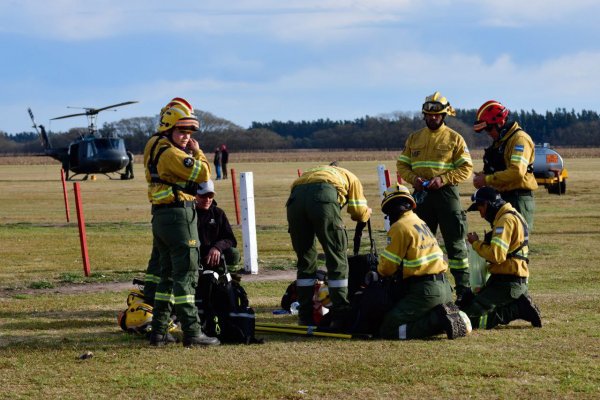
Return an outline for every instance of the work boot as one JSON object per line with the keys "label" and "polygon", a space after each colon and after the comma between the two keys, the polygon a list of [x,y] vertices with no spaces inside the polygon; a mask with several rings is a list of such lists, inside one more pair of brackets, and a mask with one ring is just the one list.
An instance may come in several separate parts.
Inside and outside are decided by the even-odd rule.
{"label": "work boot", "polygon": [[531,323],[533,327],[542,328],[541,314],[539,309],[533,302],[531,298],[527,295],[523,294],[517,300],[519,318]]}
{"label": "work boot", "polygon": [[198,335],[185,337],[185,335],[183,339],[183,346],[185,347],[206,346],[219,345],[220,343],[219,339],[215,337],[210,337],[206,335],[200,331]]}
{"label": "work boot", "polygon": [[468,326],[465,319],[469,320],[466,314],[461,315],[458,307],[454,303],[450,302],[436,306],[437,311],[441,321],[441,326],[447,335],[448,339],[454,339],[465,336],[468,332]]}
{"label": "work boot", "polygon": [[171,343],[176,343],[179,341],[174,336],[167,332],[166,334],[152,333],[150,334],[149,339],[149,343],[152,347],[153,346],[159,347],[167,345]]}

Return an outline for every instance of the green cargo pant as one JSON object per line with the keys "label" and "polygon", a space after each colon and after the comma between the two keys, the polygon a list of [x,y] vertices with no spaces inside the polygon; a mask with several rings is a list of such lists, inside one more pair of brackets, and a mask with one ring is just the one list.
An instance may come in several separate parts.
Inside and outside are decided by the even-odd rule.
{"label": "green cargo pant", "polygon": [[530,235],[533,230],[533,223],[535,208],[535,202],[534,198],[533,193],[525,195],[521,195],[514,191],[509,192],[501,193],[501,197],[507,202],[511,204],[523,217],[527,223]]}
{"label": "green cargo pant", "polygon": [[416,206],[416,213],[428,226],[435,236],[439,224],[448,258],[448,263],[456,284],[457,288],[463,288],[470,287],[468,264],[468,254],[465,240],[467,231],[467,223],[466,214],[461,205],[458,187],[453,185],[446,185],[439,189],[426,192],[422,202]]}
{"label": "green cargo pant", "polygon": [[479,293],[475,297],[471,305],[464,311],[470,318],[473,329],[491,329],[500,324],[506,324],[519,318],[518,306],[516,300],[522,295],[528,293],[528,287],[527,283],[508,282],[499,282],[492,275]]}
{"label": "green cargo pant", "polygon": [[144,295],[145,303],[153,306],[157,286],[160,281],[160,254],[157,247],[153,246],[150,258],[148,264],[145,276],[144,285],[144,289],[143,291]]}
{"label": "green cargo pant", "polygon": [[349,309],[348,295],[348,268],[347,253],[348,239],[341,215],[337,191],[332,185],[324,183],[315,183],[295,186],[286,204],[289,231],[293,247],[298,259],[297,264],[297,289],[299,306],[299,316],[301,320],[308,321],[312,320],[314,285],[316,279],[317,261],[316,237],[320,243],[325,254],[325,262],[327,270],[329,294],[332,304],[331,311],[333,319],[337,315],[341,315]]}
{"label": "green cargo pant", "polygon": [[195,290],[198,279],[199,242],[196,223],[196,212],[193,207],[187,208],[164,208],[153,211],[152,226],[154,241],[154,246],[158,249],[160,266],[160,280],[157,286],[154,303],[152,326],[153,332],[164,334],[167,330],[173,304],[184,335],[188,337],[197,336],[200,331],[199,317],[195,303]]}
{"label": "green cargo pant", "polygon": [[442,332],[442,322],[438,314],[431,310],[439,304],[444,304],[452,301],[452,294],[451,287],[446,277],[442,280],[432,281],[408,282],[405,286],[405,295],[394,305],[392,309],[385,314],[383,322],[380,328],[380,333],[381,337],[389,339],[414,339],[428,337]]}

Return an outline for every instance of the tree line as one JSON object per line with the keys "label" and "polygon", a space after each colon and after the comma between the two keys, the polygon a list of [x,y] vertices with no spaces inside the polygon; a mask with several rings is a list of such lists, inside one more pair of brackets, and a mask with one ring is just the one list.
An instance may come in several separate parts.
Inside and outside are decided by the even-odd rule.
{"label": "tree line", "polygon": [[[367,116],[351,120],[340,120],[320,119],[312,121],[288,121],[254,122],[246,129],[206,111],[195,111],[201,123],[201,132],[196,136],[205,152],[210,153],[219,145],[226,144],[231,151],[242,151],[292,149],[401,149],[410,133],[423,127],[422,114],[400,112],[375,116]],[[541,114],[533,110],[512,112],[511,116],[530,134],[536,143],[550,143],[555,146],[586,147],[600,147],[600,117],[597,112],[588,110],[577,112],[563,108]],[[156,130],[158,116],[131,118],[105,124],[98,130],[98,134],[105,137],[117,136],[123,138],[127,148],[136,154],[142,153],[147,140]],[[0,131],[0,154],[37,154],[41,152],[40,140],[35,132],[26,132],[10,135]],[[470,148],[481,148],[487,146],[490,141],[486,134],[476,134],[471,128],[477,111],[458,109],[456,118],[446,118],[446,123],[463,135]],[[49,136],[53,147],[64,147],[77,138],[87,134],[87,128],[73,128],[66,132],[54,132]]]}

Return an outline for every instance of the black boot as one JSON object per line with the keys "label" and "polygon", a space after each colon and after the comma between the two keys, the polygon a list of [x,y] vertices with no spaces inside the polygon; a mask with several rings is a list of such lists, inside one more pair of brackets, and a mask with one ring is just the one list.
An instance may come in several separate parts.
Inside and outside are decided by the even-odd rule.
{"label": "black boot", "polygon": [[185,347],[206,346],[219,345],[220,343],[219,339],[215,337],[210,337],[205,335],[201,330],[198,335],[194,336],[184,336],[183,341],[183,346]]}
{"label": "black boot", "polygon": [[441,304],[435,307],[437,313],[441,322],[441,327],[447,335],[448,339],[454,339],[466,336],[468,332],[468,326],[464,318],[468,319],[463,312],[464,317],[459,314],[460,312],[459,308],[454,303],[450,302],[445,304]]}
{"label": "black boot", "polygon": [[533,302],[531,298],[527,295],[523,294],[517,300],[519,318],[531,323],[533,327],[542,328],[541,314],[539,309]]}
{"label": "black boot", "polygon": [[152,347],[153,346],[159,347],[167,345],[171,343],[176,343],[179,341],[174,336],[167,332],[166,334],[152,333],[150,334],[149,339],[149,343]]}

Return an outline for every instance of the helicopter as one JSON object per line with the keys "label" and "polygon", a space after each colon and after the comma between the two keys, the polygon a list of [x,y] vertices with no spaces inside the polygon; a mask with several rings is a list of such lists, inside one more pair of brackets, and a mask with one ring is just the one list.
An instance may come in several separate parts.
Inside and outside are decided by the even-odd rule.
{"label": "helicopter", "polygon": [[[66,147],[56,148],[52,147],[47,133],[44,126],[36,124],[31,107],[28,111],[34,127],[41,139],[45,154],[61,162],[67,180],[87,180],[90,174],[102,174],[111,179],[133,179],[133,154],[125,149],[124,139],[115,137],[98,137],[96,126],[96,119],[99,112],[126,105],[137,103],[137,101],[128,101],[100,108],[84,108],[84,112],[66,115],[50,119],[55,120],[85,115],[88,119],[88,133],[79,137]],[[84,175],[82,179],[72,179],[80,175]],[[124,174],[117,172],[125,168]],[[108,174],[118,174],[117,178]]]}

